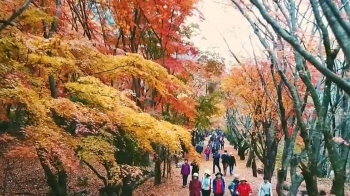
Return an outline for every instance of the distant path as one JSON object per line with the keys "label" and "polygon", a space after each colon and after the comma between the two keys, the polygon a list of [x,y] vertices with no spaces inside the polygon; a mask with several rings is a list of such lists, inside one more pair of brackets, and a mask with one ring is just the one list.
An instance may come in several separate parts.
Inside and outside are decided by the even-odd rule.
{"label": "distant path", "polygon": [[[135,196],[151,196],[152,194],[155,196],[188,196],[189,194],[188,187],[182,189],[182,178],[180,174],[180,169],[173,167],[172,172],[173,172],[172,177],[166,180],[166,182],[156,187],[153,186],[153,178],[141,185],[134,193]],[[239,160],[238,151],[234,150],[233,146],[229,145],[229,143],[225,138],[225,145],[224,149],[228,151],[228,153],[233,153],[237,161],[237,165],[234,170],[234,173],[239,175],[241,177],[245,177],[252,188],[254,193],[253,194],[254,196],[258,195],[258,188],[263,178],[261,174],[256,178],[252,176],[252,172],[251,168],[246,168],[246,161]],[[201,180],[204,170],[208,170],[212,172],[212,153],[209,161],[205,161],[205,156],[202,152],[202,160],[203,160],[200,164],[200,171],[199,175]],[[233,180],[233,176],[229,176],[224,177],[226,184]],[[230,195],[226,186],[225,196],[230,196]],[[208,141],[208,138],[205,139],[205,145]],[[223,153],[223,150],[219,150],[220,154]],[[212,178],[216,178],[215,177],[212,173]],[[275,186],[273,182],[273,190]],[[229,173],[229,167],[228,169],[228,175]],[[218,172],[217,169],[216,167],[216,172]],[[191,162],[191,160],[188,161]]]}

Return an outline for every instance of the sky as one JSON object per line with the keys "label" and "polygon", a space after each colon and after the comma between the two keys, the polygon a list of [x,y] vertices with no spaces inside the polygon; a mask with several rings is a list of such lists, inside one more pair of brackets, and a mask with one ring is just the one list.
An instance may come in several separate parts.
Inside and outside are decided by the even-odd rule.
{"label": "sky", "polygon": [[[235,8],[230,0],[200,0],[198,8],[202,13],[205,19],[204,21],[200,22],[197,16],[192,17],[188,19],[188,23],[195,23],[199,25],[200,31],[199,35],[192,38],[191,39],[195,46],[204,51],[211,51],[219,53],[223,57],[224,57],[228,66],[237,63],[229,51],[228,47],[223,38],[224,37],[233,52],[238,56],[242,58],[249,58],[253,53],[253,48],[255,48],[257,52],[261,47],[249,24],[239,11],[235,9]],[[249,40],[251,36],[252,41]]]}

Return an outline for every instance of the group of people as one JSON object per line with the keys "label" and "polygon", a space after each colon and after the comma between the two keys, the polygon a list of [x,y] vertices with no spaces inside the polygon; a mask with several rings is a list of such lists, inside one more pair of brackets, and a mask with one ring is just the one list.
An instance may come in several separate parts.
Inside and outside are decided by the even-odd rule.
{"label": "group of people", "polygon": [[234,169],[234,168],[236,165],[236,160],[233,154],[231,153],[228,154],[226,149],[225,151],[224,149],[224,153],[220,155],[221,154],[217,151],[214,152],[213,157],[213,173],[215,173],[215,168],[219,168],[218,169],[220,173],[222,171],[220,165],[220,160],[221,158],[221,163],[223,167],[223,175],[226,176],[227,174],[227,170],[228,166],[229,168],[230,175],[233,175]]}
{"label": "group of people", "polygon": [[[231,196],[252,196],[252,189],[251,187],[245,178],[241,178],[236,173],[233,180],[226,185],[225,180],[223,177],[227,175],[227,168],[229,168],[230,175],[234,175],[234,168],[236,165],[236,160],[233,153],[229,153],[225,149],[223,154],[220,154],[219,151],[224,149],[224,136],[223,132],[217,131],[209,136],[209,140],[208,144],[204,150],[205,158],[208,162],[211,154],[213,154],[213,173],[215,176],[214,180],[211,177],[211,173],[207,170],[205,171],[203,177],[199,180],[199,165],[195,161],[189,164],[187,158],[181,168],[181,174],[183,178],[183,187],[186,187],[188,183],[188,178],[191,173],[192,178],[189,185],[190,196],[208,196],[212,193],[216,196],[223,196],[225,193],[225,189],[229,189],[228,190]],[[264,177],[264,182],[260,185],[259,190],[258,196],[272,196],[272,188],[268,178]],[[197,152],[200,154],[203,152],[204,141],[201,141],[196,147]],[[215,168],[218,168],[219,172],[215,173]],[[220,161],[221,158],[221,162],[223,170],[221,170]],[[191,170],[191,165],[192,167],[192,173]]]}
{"label": "group of people", "polygon": [[[190,196],[209,196],[212,192],[216,196],[224,196],[226,189],[226,185],[225,181],[221,172],[216,173],[215,177],[216,178],[212,179],[209,171],[205,171],[203,176],[201,180],[199,180],[199,175],[196,171],[192,175],[192,179],[189,184]],[[241,178],[236,174],[233,180],[228,184],[227,188],[231,196],[252,196],[252,189],[251,187],[245,178]],[[272,196],[272,187],[270,183],[267,178],[264,178],[264,182],[260,185],[259,190],[258,196]],[[186,167],[190,168],[189,164],[185,163],[182,169],[182,174],[187,174],[183,172]],[[187,177],[184,181],[183,187],[187,187]]]}

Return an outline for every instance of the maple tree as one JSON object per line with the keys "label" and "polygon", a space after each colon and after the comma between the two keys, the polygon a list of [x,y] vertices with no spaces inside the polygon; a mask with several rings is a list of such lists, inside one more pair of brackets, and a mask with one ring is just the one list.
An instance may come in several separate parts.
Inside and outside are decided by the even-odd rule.
{"label": "maple tree", "polygon": [[[285,97],[282,101],[286,109],[287,116],[285,118],[286,121],[293,115],[292,100],[288,96],[288,92],[284,89],[278,89],[276,85],[280,83],[280,78],[277,76],[271,73],[270,65],[266,62],[261,61],[257,65],[245,64],[241,64],[237,67],[232,68],[231,72],[224,79],[222,83],[223,93],[226,94],[225,104],[227,108],[236,110],[239,116],[244,116],[251,120],[251,126],[243,125],[250,136],[251,140],[250,144],[255,153],[255,154],[264,165],[265,176],[271,178],[274,171],[278,145],[281,139],[284,134],[291,135],[291,126],[290,124],[286,133],[281,128],[281,122],[277,100],[279,95]],[[249,163],[251,160],[247,159]],[[243,122],[242,118],[240,121]]]}
{"label": "maple tree", "polygon": [[[240,0],[231,0],[234,5],[251,26],[259,41],[265,50],[261,53],[267,54],[268,60],[272,70],[281,78],[282,84],[286,89],[293,104],[293,117],[296,126],[292,131],[292,137],[284,137],[286,143],[284,147],[282,168],[278,173],[277,193],[283,195],[282,186],[289,166],[292,173],[292,183],[290,192],[295,194],[301,182],[305,179],[308,195],[318,195],[317,177],[324,177],[322,170],[324,164],[330,164],[335,174],[331,193],[338,195],[344,195],[344,175],[346,171],[347,159],[349,152],[347,148],[340,146],[333,141],[333,137],[338,134],[348,139],[348,132],[344,128],[338,129],[336,125],[348,126],[341,116],[344,111],[348,111],[348,98],[343,99],[338,96],[343,93],[349,94],[346,80],[348,79],[347,68],[343,64],[347,61],[341,57],[342,52],[346,55],[346,48],[344,48],[344,40],[348,40],[346,36],[339,37],[339,32],[343,30],[333,28],[339,24],[331,18],[344,11],[337,11],[335,4],[323,1],[284,1],[264,2],[257,0],[248,1]],[[291,154],[297,134],[302,138],[303,144],[302,153],[295,155]],[[279,115],[286,116],[285,105],[278,102]],[[313,16],[315,23],[304,20],[309,14]],[[328,27],[321,15],[325,16],[332,27]],[[302,170],[301,176],[295,173],[297,166]],[[330,29],[336,34],[335,38],[331,36]],[[338,41],[338,44],[332,45],[332,41]],[[345,6],[340,1],[337,6]],[[286,124],[281,117],[281,125]],[[308,24],[314,28],[309,29]],[[287,126],[282,126],[283,130]],[[331,126],[328,122],[332,122]]]}
{"label": "maple tree", "polygon": [[215,118],[218,118],[222,116],[224,112],[223,106],[221,103],[222,98],[219,87],[220,81],[225,72],[225,59],[220,56],[220,54],[207,51],[199,53],[197,61],[193,66],[188,66],[188,69],[191,70],[192,75],[191,77],[192,79],[188,81],[189,85],[195,89],[191,96],[198,99],[198,103],[196,106],[197,115],[195,119],[195,127],[201,130],[206,130],[210,128],[215,122]]}
{"label": "maple tree", "polygon": [[[196,113],[195,107],[196,103],[195,97],[180,97],[192,93],[192,88],[179,78],[186,77],[187,71],[183,67],[188,61],[173,58],[173,53],[184,54],[195,50],[193,46],[183,40],[183,35],[187,27],[183,25],[185,18],[190,15],[194,9],[195,1],[161,2],[156,1],[150,5],[142,1],[127,2],[123,1],[103,1],[99,2],[81,1],[26,1],[7,1],[0,5],[1,11],[0,42],[0,76],[4,79],[0,81],[1,112],[0,121],[1,133],[0,137],[7,147],[3,156],[14,158],[38,159],[52,193],[58,195],[68,195],[70,191],[68,185],[70,177],[83,171],[78,161],[83,162],[101,182],[104,187],[101,192],[108,195],[116,195],[129,173],[134,181],[148,169],[140,167],[148,157],[149,153],[154,154],[156,163],[171,161],[169,157],[183,150],[193,157],[197,156],[191,144],[191,136],[187,129],[163,120],[162,112],[166,104],[171,104],[172,109],[185,117],[186,121],[181,123],[189,126],[193,124]],[[140,23],[132,22],[133,16],[140,12]],[[155,56],[161,51],[164,61],[158,65],[160,57]],[[125,53],[118,48],[121,39]],[[149,48],[144,50],[137,49],[138,47]],[[135,43],[135,38],[143,41]]]}

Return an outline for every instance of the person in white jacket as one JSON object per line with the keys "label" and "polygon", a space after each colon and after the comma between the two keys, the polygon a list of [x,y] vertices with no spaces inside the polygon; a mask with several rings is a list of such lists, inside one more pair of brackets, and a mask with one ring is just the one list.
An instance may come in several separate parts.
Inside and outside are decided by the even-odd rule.
{"label": "person in white jacket", "polygon": [[210,196],[211,191],[212,187],[211,187],[212,185],[212,181],[210,173],[209,169],[208,171],[207,169],[204,173],[202,180],[201,179],[202,196]]}
{"label": "person in white jacket", "polygon": [[259,189],[259,193],[258,196],[273,196],[273,193],[271,184],[266,176],[265,178],[264,176],[264,182],[260,185]]}

